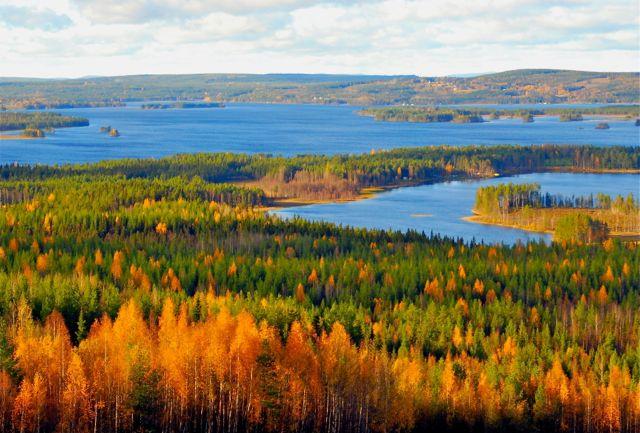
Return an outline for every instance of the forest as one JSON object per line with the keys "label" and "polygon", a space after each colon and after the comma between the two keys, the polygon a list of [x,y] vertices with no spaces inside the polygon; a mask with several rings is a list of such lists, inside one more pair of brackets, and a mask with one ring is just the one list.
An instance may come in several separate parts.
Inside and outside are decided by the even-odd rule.
{"label": "forest", "polygon": [[49,80],[21,78],[0,78],[2,90],[0,109],[59,108],[94,106],[118,106],[130,101],[183,101],[202,100],[206,94],[220,102],[298,103],[327,104],[348,104],[359,106],[411,104],[419,105],[487,103],[500,104],[535,103],[621,103],[636,104],[640,97],[637,84],[639,73],[594,72],[544,69],[522,69],[470,77],[420,77],[408,75],[389,76],[379,75],[283,74],[200,74],[178,75],[142,75]]}
{"label": "forest", "polygon": [[520,171],[552,167],[638,167],[638,149],[558,147],[503,148],[419,148],[352,156],[286,158],[223,154],[183,155],[155,160],[120,160],[82,165],[48,166],[5,165],[0,172],[0,304],[0,431],[9,432],[453,432],[640,432],[640,251],[637,244],[610,239],[598,244],[569,240],[549,244],[488,245],[420,233],[356,229],[295,219],[282,220],[260,210],[269,199],[262,190],[223,182],[278,174],[291,181],[298,172],[339,174],[361,185],[396,181],[403,176],[438,179],[445,173],[493,172],[511,164]]}
{"label": "forest", "polygon": [[536,116],[558,116],[560,121],[582,121],[584,116],[614,116],[626,119],[634,119],[640,117],[640,105],[616,105],[614,106],[576,107],[572,108],[512,109],[478,108],[467,107],[463,109],[433,106],[406,106],[372,107],[359,111],[360,115],[373,117],[376,121],[410,122],[430,123],[435,122],[474,123],[482,122],[486,119],[515,118],[522,118],[524,122],[532,122]]}
{"label": "forest", "polygon": [[372,117],[378,121],[408,122],[431,123],[447,122],[460,123],[483,123],[482,110],[457,109],[430,107],[386,107],[384,108],[370,108],[359,111],[358,114]]}
{"label": "forest", "polygon": [[477,215],[469,219],[473,221],[506,225],[538,231],[554,231],[554,240],[564,240],[579,239],[585,242],[600,242],[607,239],[610,234],[640,237],[640,205],[631,193],[626,198],[619,195],[614,198],[605,194],[571,197],[546,193],[542,195],[539,184],[516,184],[510,183],[477,188],[474,211]]}
{"label": "forest", "polygon": [[15,112],[0,112],[0,131],[36,129],[59,128],[67,127],[88,126],[90,121],[85,118],[69,116],[65,116],[58,113],[44,112],[31,113]]}
{"label": "forest", "polygon": [[497,174],[503,175],[551,170],[570,171],[638,171],[640,167],[640,148],[620,146],[603,147],[560,145],[520,146],[513,145],[494,146],[431,146],[380,151],[374,150],[367,154],[339,155],[302,155],[290,158],[259,154],[254,155],[221,153],[186,154],[157,159],[130,159],[61,166],[27,165],[0,166],[0,179],[9,180],[19,179],[26,180],[83,175],[119,175],[128,178],[145,178],[198,177],[207,182],[230,182],[250,185],[261,189],[272,199],[292,198],[309,200],[354,198],[366,187],[393,187],[452,179],[493,177]]}

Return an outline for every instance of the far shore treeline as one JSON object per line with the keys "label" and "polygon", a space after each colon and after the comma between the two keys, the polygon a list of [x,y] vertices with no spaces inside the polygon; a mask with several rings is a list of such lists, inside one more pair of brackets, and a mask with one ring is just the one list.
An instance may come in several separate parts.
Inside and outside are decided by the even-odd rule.
{"label": "far shore treeline", "polygon": [[461,108],[430,106],[404,106],[372,107],[361,110],[359,114],[365,116],[370,116],[379,121],[412,122],[428,123],[439,122],[470,123],[476,123],[485,121],[485,119],[496,119],[504,117],[515,118],[520,118],[525,122],[532,122],[535,116],[558,116],[560,121],[566,122],[583,120],[583,116],[614,116],[634,120],[640,116],[640,105],[607,105],[609,106],[563,107],[537,108],[533,109],[527,108],[508,108],[468,107]]}
{"label": "far shore treeline", "polygon": [[36,80],[25,78],[0,78],[0,109],[59,108],[102,106],[119,106],[130,101],[191,101],[211,98],[218,102],[344,104],[359,106],[411,104],[416,105],[461,104],[487,103],[500,104],[545,103],[637,103],[640,99],[638,84],[639,74],[541,69],[522,69],[482,75],[475,77],[437,77],[362,75],[300,74],[200,74],[178,75],[139,75],[115,77],[89,77],[77,79]]}
{"label": "far shore treeline", "polygon": [[236,182],[247,183],[267,191],[268,195],[279,198],[320,199],[336,199],[353,198],[365,187],[390,187],[438,181],[454,178],[485,177],[550,170],[577,171],[631,171],[640,169],[640,147],[611,146],[603,147],[568,145],[535,145],[531,146],[502,145],[498,146],[432,146],[371,152],[367,154],[325,156],[321,155],[305,155],[293,157],[222,153],[183,154],[157,159],[126,159],[87,164],[53,166],[7,165],[0,167],[0,180],[29,181],[57,177],[88,175],[123,176],[127,178],[170,178],[179,176],[189,179],[197,177],[207,182]]}
{"label": "far shore treeline", "polygon": [[88,126],[90,121],[86,118],[71,116],[66,116],[59,113],[45,112],[0,112],[0,131],[23,130],[35,130],[53,128]]}

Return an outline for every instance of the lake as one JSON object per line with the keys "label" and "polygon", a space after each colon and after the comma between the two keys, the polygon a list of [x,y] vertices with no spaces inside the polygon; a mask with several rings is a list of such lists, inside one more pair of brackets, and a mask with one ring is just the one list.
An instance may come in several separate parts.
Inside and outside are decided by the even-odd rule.
{"label": "lake", "polygon": [[518,241],[539,240],[551,241],[550,235],[502,227],[479,224],[465,221],[461,218],[470,215],[475,201],[475,194],[478,187],[508,182],[521,183],[539,183],[543,192],[567,195],[586,195],[600,192],[614,196],[620,194],[625,196],[632,192],[637,199],[640,195],[640,175],[628,174],[535,173],[501,178],[496,178],[474,181],[457,181],[402,188],[380,193],[370,199],[348,202],[311,205],[284,209],[272,212],[287,218],[297,216],[310,220],[323,221],[358,227],[399,230],[404,231],[410,229],[457,238],[461,237],[468,241],[473,239],[487,243],[499,243],[512,244]]}
{"label": "lake", "polygon": [[[381,122],[356,114],[360,107],[346,106],[264,104],[229,104],[226,108],[142,110],[139,103],[124,107],[57,110],[65,114],[89,117],[90,127],[60,129],[43,139],[25,140],[0,140],[0,163],[35,163],[56,164],[74,162],[87,162],[117,158],[160,157],[178,153],[215,152],[271,153],[285,155],[309,154],[363,153],[371,150],[413,146],[448,144],[452,145],[541,144],[546,143],[638,146],[640,129],[630,121],[608,119],[610,130],[594,130],[599,118],[593,117],[581,122],[561,122],[555,117],[538,117],[534,123],[524,123],[518,119],[505,119],[478,124]],[[580,195],[601,192],[611,194],[638,194],[640,175],[608,175],[545,173],[467,182],[452,182],[399,189],[379,194],[372,199],[354,202],[305,206],[276,212],[286,217],[297,215],[314,220],[322,220],[353,226],[405,230],[409,229],[480,241],[511,243],[533,239],[551,239],[548,235],[526,232],[521,230],[475,224],[460,219],[470,214],[477,187],[507,181],[540,183],[545,192]],[[120,130],[121,138],[111,138],[99,132],[100,126],[111,126]],[[540,105],[529,105],[524,108],[549,107]],[[509,108],[497,105],[491,108]]]}
{"label": "lake", "polygon": [[[65,114],[87,117],[91,121],[88,127],[58,129],[55,133],[43,139],[23,140],[0,140],[0,163],[39,163],[54,164],[74,162],[85,162],[128,157],[160,157],[178,153],[215,152],[271,153],[284,155],[307,154],[363,153],[375,149],[448,144],[452,145],[539,144],[547,143],[564,144],[591,144],[601,146],[619,145],[630,146],[639,145],[639,129],[630,121],[608,119],[610,130],[595,130],[598,118],[590,118],[581,122],[560,122],[554,117],[537,118],[534,123],[527,124],[518,119],[506,119],[478,124],[377,122],[371,118],[357,115],[358,107],[346,106],[261,104],[229,104],[226,108],[191,109],[143,110],[136,104],[125,107],[56,110]],[[101,126],[112,126],[120,131],[122,137],[112,138],[98,132]]]}

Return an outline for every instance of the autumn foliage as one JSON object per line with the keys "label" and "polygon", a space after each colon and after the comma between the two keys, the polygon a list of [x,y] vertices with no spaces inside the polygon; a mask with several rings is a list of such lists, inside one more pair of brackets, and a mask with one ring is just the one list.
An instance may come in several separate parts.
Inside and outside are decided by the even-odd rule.
{"label": "autumn foliage", "polygon": [[[506,369],[517,376],[520,355],[516,341],[507,336],[485,363],[468,353],[474,342],[473,331],[466,337],[454,330],[454,345],[460,350],[438,359],[409,348],[390,354],[368,338],[356,346],[341,323],[335,322],[326,333],[315,334],[308,323],[294,321],[283,338],[274,327],[243,310],[233,315],[234,300],[209,294],[202,297],[202,320],[192,321],[187,302],[176,306],[171,299],[165,299],[160,317],[148,321],[135,300],[123,305],[113,321],[106,315],[96,321],[85,339],[74,346],[60,313],[51,314],[42,326],[33,321],[28,307],[21,303],[9,329],[18,379],[3,370],[0,374],[0,409],[3,431],[169,431],[173,432],[246,431],[372,431],[421,430],[422,426],[435,425],[495,430],[515,428],[529,417],[555,431],[637,431],[640,426],[640,387],[632,381],[630,370],[613,365],[604,384],[593,372],[555,357],[546,371],[528,372],[524,393],[531,398],[532,406],[518,400],[512,379],[496,380],[494,368]],[[584,353],[571,362],[579,362]]]}
{"label": "autumn foliage", "polygon": [[271,432],[512,432],[640,433],[640,248],[613,238],[602,243],[487,245],[419,234],[345,228],[318,222],[282,220],[249,206],[262,195],[206,182],[98,176],[46,177],[46,168],[34,167],[28,177],[44,169],[42,181],[0,181],[0,196],[7,200],[0,208],[0,432],[212,433]]}

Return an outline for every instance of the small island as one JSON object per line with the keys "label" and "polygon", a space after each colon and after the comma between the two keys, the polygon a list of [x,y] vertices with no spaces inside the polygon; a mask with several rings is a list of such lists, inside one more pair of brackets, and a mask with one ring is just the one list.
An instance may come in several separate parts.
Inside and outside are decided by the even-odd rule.
{"label": "small island", "polygon": [[116,129],[111,127],[112,126],[101,126],[99,131],[101,132],[99,133],[104,133],[108,134],[111,137],[118,137],[120,136],[120,132]]}
{"label": "small island", "polygon": [[[521,117],[522,117],[523,123],[530,123],[534,122],[534,115],[529,112],[525,112],[527,113],[523,113]],[[499,119],[499,116],[498,117]]]}
{"label": "small island", "polygon": [[361,110],[358,114],[371,117],[378,121],[395,122],[439,123],[453,122],[454,123],[479,123],[484,121],[483,117],[477,112],[470,110],[440,108],[436,107],[385,107],[383,108],[372,108]]}
{"label": "small island", "polygon": [[626,197],[618,196],[614,198],[604,194],[574,197],[568,197],[560,195],[542,194],[538,184],[517,184],[509,183],[494,186],[480,187],[476,193],[476,202],[473,210],[474,216],[464,218],[472,222],[517,228],[531,231],[552,233],[555,241],[577,241],[585,243],[600,242],[610,237],[619,237],[625,239],[640,239],[640,205],[631,194]]}
{"label": "small island", "polygon": [[200,102],[195,101],[191,102],[186,102],[164,103],[149,103],[141,105],[141,109],[146,110],[153,110],[176,109],[181,109],[204,108],[223,108],[225,107],[224,103],[220,102]]}
{"label": "small island", "polygon": [[570,111],[565,113],[560,113],[559,117],[559,121],[564,122],[582,121],[583,117],[581,113],[577,112]]}
{"label": "small island", "polygon": [[26,128],[23,132],[23,135],[30,138],[41,138],[45,137],[45,133],[43,130],[39,128],[29,127],[30,128]]}

